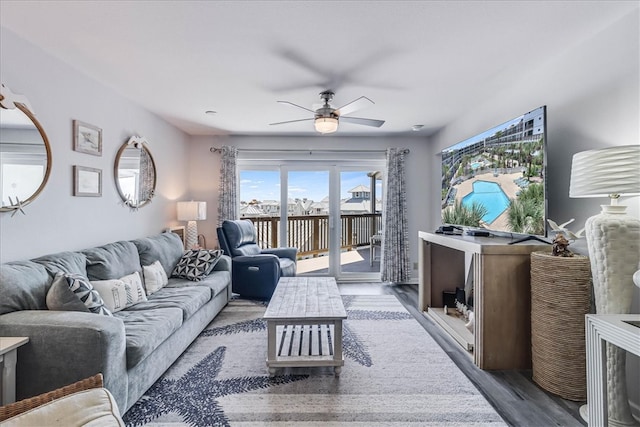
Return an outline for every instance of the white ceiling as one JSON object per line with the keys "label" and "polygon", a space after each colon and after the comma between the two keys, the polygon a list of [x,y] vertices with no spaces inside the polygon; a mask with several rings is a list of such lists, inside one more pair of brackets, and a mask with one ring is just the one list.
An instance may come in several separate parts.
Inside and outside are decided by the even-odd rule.
{"label": "white ceiling", "polygon": [[[560,55],[640,7],[637,1],[294,1],[23,1],[1,0],[0,9],[1,25],[193,135],[314,134],[311,121],[277,126],[268,123],[311,117],[311,113],[275,102],[282,99],[313,109],[323,89],[335,90],[335,108],[364,95],[376,103],[351,115],[387,121],[380,129],[341,122],[338,133],[352,135],[382,135],[410,133],[412,125],[423,124],[422,134],[430,134],[480,103],[485,98],[518,81],[547,58]],[[206,109],[218,112],[213,115],[205,114]]]}

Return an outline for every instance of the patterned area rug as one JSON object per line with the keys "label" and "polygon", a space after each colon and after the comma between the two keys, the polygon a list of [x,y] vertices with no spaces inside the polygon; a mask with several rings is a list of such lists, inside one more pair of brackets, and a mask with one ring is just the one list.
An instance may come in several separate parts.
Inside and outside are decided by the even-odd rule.
{"label": "patterned area rug", "polygon": [[201,334],[180,358],[123,417],[128,426],[195,426],[360,426],[504,426],[504,422],[492,407],[428,334],[393,295],[357,296],[343,296],[348,315],[343,328],[345,365],[339,378],[335,377],[331,368],[290,368],[278,370],[275,376],[270,377],[265,363],[267,342],[266,323],[260,319],[266,308],[264,304],[234,299]]}

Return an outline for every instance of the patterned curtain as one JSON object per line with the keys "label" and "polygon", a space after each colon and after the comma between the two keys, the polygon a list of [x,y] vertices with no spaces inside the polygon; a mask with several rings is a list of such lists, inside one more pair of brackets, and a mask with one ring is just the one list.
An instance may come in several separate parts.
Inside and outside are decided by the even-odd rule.
{"label": "patterned curtain", "polygon": [[224,220],[230,220],[237,219],[238,200],[237,175],[237,167],[236,167],[238,151],[236,147],[230,146],[223,146],[221,160],[219,193],[218,204],[218,226],[220,226]]}
{"label": "patterned curtain", "polygon": [[394,148],[387,148],[387,162],[386,185],[383,197],[383,209],[382,216],[383,228],[382,233],[381,270],[381,281],[396,283],[409,281],[411,275],[409,249],[409,242],[407,218],[405,173],[405,155],[409,150]]}

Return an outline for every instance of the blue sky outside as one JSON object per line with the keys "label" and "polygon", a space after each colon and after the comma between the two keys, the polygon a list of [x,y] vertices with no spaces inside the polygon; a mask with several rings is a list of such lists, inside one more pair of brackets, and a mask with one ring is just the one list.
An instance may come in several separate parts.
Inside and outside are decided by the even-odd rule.
{"label": "blue sky outside", "polygon": [[[261,201],[266,200],[280,200],[280,176],[278,171],[264,171],[246,170],[240,172],[240,200],[248,202],[254,199]],[[289,198],[306,198],[315,201],[319,201],[328,196],[329,190],[329,171],[291,171],[289,175]],[[367,175],[368,171],[357,171],[353,172],[340,172],[341,181],[340,186],[341,190],[340,199],[350,197],[348,191],[359,185],[370,187],[370,179]],[[377,193],[379,199],[382,195],[381,182],[377,180]]]}

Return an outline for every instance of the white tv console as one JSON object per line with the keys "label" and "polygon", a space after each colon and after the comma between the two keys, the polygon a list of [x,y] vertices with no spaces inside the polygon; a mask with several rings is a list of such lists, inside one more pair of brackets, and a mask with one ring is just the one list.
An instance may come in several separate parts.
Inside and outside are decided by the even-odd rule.
{"label": "white tv console", "polygon": [[[474,363],[483,370],[511,369],[531,369],[530,253],[534,251],[551,251],[551,246],[534,240],[510,245],[511,239],[500,237],[480,237],[461,235],[445,235],[419,231],[419,309],[441,326],[466,349],[472,352]],[[474,302],[475,329],[473,334],[467,331],[462,320],[453,315],[446,315],[443,310],[443,291],[455,291],[456,287],[464,288],[466,279],[465,268],[465,256],[472,261],[474,285],[473,296]]]}

